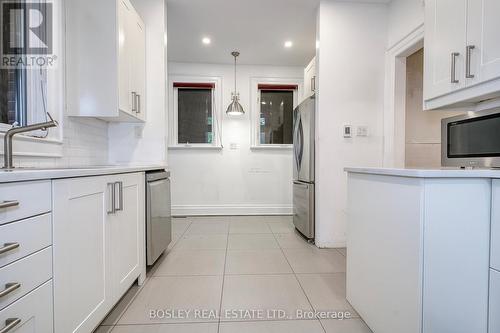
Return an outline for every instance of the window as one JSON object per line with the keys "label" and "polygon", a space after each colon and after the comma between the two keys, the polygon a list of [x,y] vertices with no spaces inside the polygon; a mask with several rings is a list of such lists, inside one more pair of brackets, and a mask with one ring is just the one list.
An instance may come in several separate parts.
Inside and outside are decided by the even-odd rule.
{"label": "window", "polygon": [[215,147],[219,146],[218,131],[216,100],[217,93],[216,82],[200,82],[172,81],[172,86],[173,102],[171,135],[170,140],[170,147]]}
{"label": "window", "polygon": [[298,84],[257,83],[256,86],[257,99],[256,110],[252,112],[256,118],[255,131],[254,147],[290,147],[293,143],[293,110],[297,104]]}

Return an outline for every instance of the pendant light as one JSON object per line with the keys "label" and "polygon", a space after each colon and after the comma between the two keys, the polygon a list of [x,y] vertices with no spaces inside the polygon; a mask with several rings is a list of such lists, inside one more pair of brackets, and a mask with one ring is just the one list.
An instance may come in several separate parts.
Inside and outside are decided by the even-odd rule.
{"label": "pendant light", "polygon": [[240,54],[239,52],[235,51],[234,50],[231,54],[234,58],[234,80],[235,85],[234,86],[234,90],[232,93],[231,102],[227,109],[226,114],[233,116],[240,116],[245,114],[244,110],[239,101],[240,98],[236,88],[236,79],[237,81],[236,72],[236,66],[237,58]]}

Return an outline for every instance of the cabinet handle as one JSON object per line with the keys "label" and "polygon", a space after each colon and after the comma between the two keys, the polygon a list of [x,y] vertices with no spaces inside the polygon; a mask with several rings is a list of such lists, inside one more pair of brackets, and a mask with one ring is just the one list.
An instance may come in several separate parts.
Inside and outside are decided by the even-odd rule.
{"label": "cabinet handle", "polygon": [[0,332],[1,333],[7,333],[9,332],[21,323],[21,319],[19,318],[10,318],[5,320],[5,326]]}
{"label": "cabinet handle", "polygon": [[132,112],[137,112],[137,94],[136,92],[132,92]]}
{"label": "cabinet handle", "polygon": [[110,198],[111,206],[111,207],[107,212],[108,215],[117,213],[116,212],[116,208],[115,203],[116,198],[115,185],[114,183],[107,183],[109,191],[110,189],[111,200]]}
{"label": "cabinet handle", "polygon": [[123,211],[123,182],[121,181],[115,183],[115,186],[118,185],[118,208],[114,211]]}
{"label": "cabinet handle", "polygon": [[457,52],[453,52],[451,55],[451,83],[459,83],[459,81],[456,77],[456,58],[461,54]]}
{"label": "cabinet handle", "polygon": [[137,96],[137,113],[141,113],[141,95],[139,94],[135,95]]}
{"label": "cabinet handle", "polygon": [[311,89],[314,93],[316,90],[316,78],[314,75],[311,79]]}
{"label": "cabinet handle", "polygon": [[473,78],[476,76],[472,74],[471,73],[471,56],[472,50],[476,49],[475,48],[475,45],[468,45],[466,48],[466,78]]}
{"label": "cabinet handle", "polygon": [[0,209],[5,209],[7,208],[19,206],[19,201],[2,201],[0,204]]}
{"label": "cabinet handle", "polygon": [[1,249],[0,247],[0,255],[4,254],[5,253],[9,252],[20,247],[20,244],[18,243],[4,243],[4,245]]}
{"label": "cabinet handle", "polygon": [[0,298],[4,297],[8,295],[14,291],[20,288],[21,286],[21,284],[19,283],[9,283],[5,285],[5,289],[4,290],[0,292]]}

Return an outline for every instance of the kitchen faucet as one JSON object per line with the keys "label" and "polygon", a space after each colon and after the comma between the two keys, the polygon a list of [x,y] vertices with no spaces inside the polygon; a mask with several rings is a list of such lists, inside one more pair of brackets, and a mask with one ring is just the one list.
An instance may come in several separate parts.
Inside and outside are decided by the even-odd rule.
{"label": "kitchen faucet", "polygon": [[4,165],[3,169],[14,169],[13,162],[13,137],[17,134],[39,130],[45,130],[49,128],[58,126],[58,122],[54,120],[48,112],[46,113],[51,121],[40,123],[19,127],[14,127],[10,129],[5,133],[4,138]]}

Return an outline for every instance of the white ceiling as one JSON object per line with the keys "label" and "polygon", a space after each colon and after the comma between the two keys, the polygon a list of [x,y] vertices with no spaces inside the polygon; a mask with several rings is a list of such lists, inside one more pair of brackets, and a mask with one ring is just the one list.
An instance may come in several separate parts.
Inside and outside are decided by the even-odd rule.
{"label": "white ceiling", "polygon": [[[168,60],[182,62],[219,63],[233,63],[231,51],[236,50],[241,52],[239,64],[298,66],[305,66],[315,54],[316,17],[319,0],[167,0],[168,18]],[[204,36],[211,38],[212,43],[208,46],[203,45],[201,41]],[[284,49],[285,40],[291,40],[294,44],[292,48]]]}

